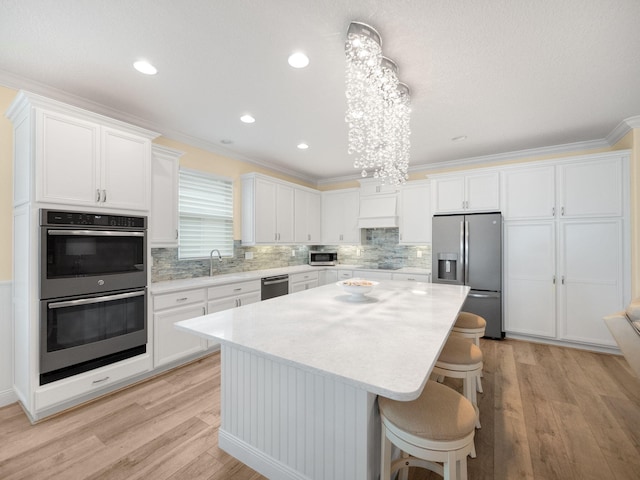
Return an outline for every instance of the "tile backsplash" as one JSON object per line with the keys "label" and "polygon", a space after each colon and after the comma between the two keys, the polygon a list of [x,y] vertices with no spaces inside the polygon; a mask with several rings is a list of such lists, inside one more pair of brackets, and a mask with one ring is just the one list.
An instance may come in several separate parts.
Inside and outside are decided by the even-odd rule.
{"label": "tile backsplash", "polygon": [[[234,241],[234,257],[224,257],[221,263],[214,257],[214,275],[308,264],[308,250],[334,250],[338,252],[339,263],[367,267],[385,266],[390,267],[413,267],[431,270],[431,245],[413,246],[398,245],[399,232],[397,227],[380,229],[362,229],[362,245],[328,245],[308,246],[304,245],[272,246],[242,246],[240,241]],[[152,248],[151,253],[152,257],[151,282],[155,282],[209,276],[210,259],[178,260],[178,248]],[[253,259],[245,259],[246,252],[253,254]]]}

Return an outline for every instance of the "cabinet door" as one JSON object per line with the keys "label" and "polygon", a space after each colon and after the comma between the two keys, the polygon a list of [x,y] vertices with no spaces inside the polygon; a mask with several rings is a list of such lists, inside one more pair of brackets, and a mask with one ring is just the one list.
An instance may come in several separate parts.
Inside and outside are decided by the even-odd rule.
{"label": "cabinet door", "polygon": [[341,243],[341,239],[343,228],[343,215],[342,206],[344,194],[331,192],[322,195],[322,225],[321,229],[322,233],[323,243],[335,245]]}
{"label": "cabinet door", "polygon": [[623,282],[623,232],[621,219],[604,219],[602,220],[569,220],[561,222],[560,244],[561,248],[559,263],[560,282],[558,286],[561,293],[559,300],[560,310],[561,337],[570,340],[614,347],[616,344],[602,318],[612,312],[625,309]]}
{"label": "cabinet door", "polygon": [[553,218],[555,214],[555,166],[542,166],[540,167],[506,169],[502,175],[503,213],[505,220],[537,218]]}
{"label": "cabinet door", "polygon": [[431,243],[431,236],[432,218],[430,205],[431,201],[430,187],[428,184],[412,185],[407,184],[401,189],[400,196],[400,219],[399,244],[418,244],[422,245]]}
{"label": "cabinet door", "polygon": [[154,366],[159,366],[170,363],[190,355],[206,350],[206,340],[191,334],[174,329],[174,323],[196,317],[201,316],[205,314],[205,308],[204,304],[198,304],[154,313]]}
{"label": "cabinet door", "polygon": [[321,198],[319,193],[307,192],[308,207],[307,211],[308,211],[307,227],[309,235],[308,242],[313,243],[319,243],[321,240]]}
{"label": "cabinet door", "polygon": [[277,242],[290,244],[294,242],[294,191],[293,187],[287,185],[277,184],[276,189],[276,222]]}
{"label": "cabinet door", "polygon": [[360,243],[360,230],[358,227],[359,205],[359,195],[357,191],[344,192],[342,207],[342,220],[343,230],[341,243]]}
{"label": "cabinet door", "polygon": [[269,243],[273,244],[277,241],[276,218],[276,184],[258,177],[255,181],[255,212],[254,216],[255,220],[255,239],[256,243]]}
{"label": "cabinet door", "polygon": [[318,243],[321,241],[320,237],[321,207],[320,205],[321,201],[319,193],[315,193],[300,189],[295,189],[294,196],[294,241],[297,243]]}
{"label": "cabinet door", "polygon": [[491,173],[473,174],[465,175],[465,185],[466,211],[481,211],[500,210],[499,191],[499,172],[489,172]]}
{"label": "cabinet door", "polygon": [[505,331],[515,333],[548,337],[556,337],[556,298],[555,271],[555,225],[553,221],[543,221],[539,222],[504,222],[504,279]]}
{"label": "cabinet door", "polygon": [[324,270],[319,272],[319,286],[326,285],[332,283],[336,283],[338,280],[338,274],[337,270],[333,269],[334,270]]}
{"label": "cabinet door", "polygon": [[152,162],[152,198],[149,222],[150,243],[151,247],[178,247],[178,158],[154,154]]}
{"label": "cabinet door", "polygon": [[432,180],[432,194],[434,213],[449,212],[459,212],[464,211],[465,205],[465,183],[463,175],[449,178],[440,178]]}
{"label": "cabinet door", "polygon": [[101,185],[103,192],[102,202],[110,207],[127,209],[148,210],[149,204],[150,141],[145,138],[110,128],[103,127],[101,139]]}
{"label": "cabinet door", "polygon": [[238,296],[238,306],[243,306],[259,302],[261,301],[261,293],[262,292],[258,291],[257,292],[253,292],[241,295]]}
{"label": "cabinet door", "polygon": [[613,216],[619,216],[623,214],[622,204],[623,200],[622,177],[622,160],[617,158],[577,163],[567,164],[558,166],[559,182],[558,206],[562,217]]}
{"label": "cabinet door", "polygon": [[98,166],[99,144],[99,125],[49,111],[39,111],[36,117],[36,175],[38,179],[36,201],[92,206],[97,205],[97,194],[99,177]]}

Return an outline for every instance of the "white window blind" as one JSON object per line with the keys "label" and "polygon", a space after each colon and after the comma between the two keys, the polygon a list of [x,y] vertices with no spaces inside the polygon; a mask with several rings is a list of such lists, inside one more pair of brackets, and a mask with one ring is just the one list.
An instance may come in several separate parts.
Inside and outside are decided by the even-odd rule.
{"label": "white window blind", "polygon": [[233,198],[232,181],[227,179],[202,172],[185,169],[180,169],[179,178],[179,258],[184,259],[208,257],[211,249],[218,249],[222,256],[233,256]]}

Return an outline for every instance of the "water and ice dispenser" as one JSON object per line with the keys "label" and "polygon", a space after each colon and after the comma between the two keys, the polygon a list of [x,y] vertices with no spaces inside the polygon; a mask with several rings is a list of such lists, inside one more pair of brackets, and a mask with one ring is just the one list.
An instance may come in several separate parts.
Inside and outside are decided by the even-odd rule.
{"label": "water and ice dispenser", "polygon": [[437,256],[438,264],[437,273],[437,277],[439,280],[452,281],[457,281],[457,267],[459,259],[459,253],[438,253]]}

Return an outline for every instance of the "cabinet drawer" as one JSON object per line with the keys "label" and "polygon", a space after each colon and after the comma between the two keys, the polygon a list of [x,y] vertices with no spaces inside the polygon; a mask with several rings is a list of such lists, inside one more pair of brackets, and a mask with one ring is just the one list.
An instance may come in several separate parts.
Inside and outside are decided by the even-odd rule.
{"label": "cabinet drawer", "polygon": [[151,370],[152,364],[150,355],[147,353],[118,363],[103,367],[40,387],[35,392],[35,409],[38,411],[84,395],[89,395],[103,388],[110,386],[128,378]]}
{"label": "cabinet drawer", "polygon": [[319,276],[317,270],[312,272],[308,272],[292,274],[289,275],[289,284],[301,282],[306,282],[314,280],[318,280]]}
{"label": "cabinet drawer", "polygon": [[206,294],[205,289],[197,289],[195,290],[190,290],[158,295],[154,295],[153,306],[153,310],[156,311],[168,308],[179,306],[192,304],[200,302],[205,302],[206,298]]}
{"label": "cabinet drawer", "polygon": [[417,274],[397,273],[393,273],[393,280],[410,281],[424,282],[426,283],[430,282],[430,274]]}
{"label": "cabinet drawer", "polygon": [[337,274],[338,278],[338,280],[341,280],[351,278],[353,277],[353,271],[349,270],[338,270]]}
{"label": "cabinet drawer", "polygon": [[221,285],[208,288],[208,299],[210,300],[234,295],[234,296],[256,291],[260,291],[261,287],[260,280],[252,280],[248,281]]}

